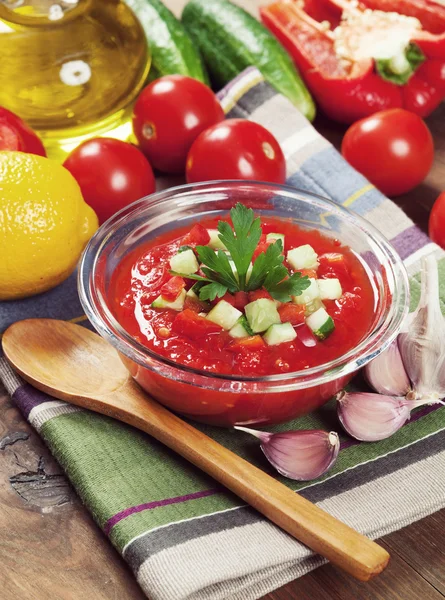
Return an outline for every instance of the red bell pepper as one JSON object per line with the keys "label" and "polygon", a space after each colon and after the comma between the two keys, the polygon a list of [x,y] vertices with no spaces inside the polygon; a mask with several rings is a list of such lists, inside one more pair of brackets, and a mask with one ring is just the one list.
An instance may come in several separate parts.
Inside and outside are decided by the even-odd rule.
{"label": "red bell pepper", "polygon": [[[325,113],[337,121],[350,123],[384,109],[395,108],[404,108],[417,114],[423,118],[429,115],[445,97],[445,7],[430,0],[360,0],[359,4],[353,5],[346,0],[279,0],[260,9],[262,21],[289,51],[312,93]],[[415,55],[407,75],[397,81],[397,74],[381,72],[381,62],[370,58],[355,61],[345,61],[338,57],[335,50],[333,31],[340,23],[344,9],[362,11],[366,9],[397,13],[418,18],[423,28],[415,31],[409,43]]]}

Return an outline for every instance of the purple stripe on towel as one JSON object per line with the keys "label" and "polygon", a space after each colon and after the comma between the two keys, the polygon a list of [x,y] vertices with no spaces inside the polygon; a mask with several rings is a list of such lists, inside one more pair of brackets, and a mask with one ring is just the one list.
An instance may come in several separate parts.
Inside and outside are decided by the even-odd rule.
{"label": "purple stripe on towel", "polygon": [[54,398],[50,397],[46,394],[38,390],[27,383],[19,387],[12,395],[13,400],[27,420],[32,409],[46,402],[54,401]]}
{"label": "purple stripe on towel", "polygon": [[416,226],[414,225],[399,234],[390,241],[403,260],[407,258],[415,252],[431,242],[430,238]]}
{"label": "purple stripe on towel", "polygon": [[105,534],[108,536],[111,530],[117,523],[131,515],[140,512],[179,503],[211,496],[226,491],[222,488],[217,489],[210,489],[185,495],[151,502],[127,508],[113,516],[105,523],[104,530]]}
{"label": "purple stripe on towel", "polygon": [[256,71],[256,67],[249,67],[233,79],[223,88],[217,93],[217,97],[220,101],[228,95],[235,85],[246,78],[247,73],[251,73],[252,71]]}

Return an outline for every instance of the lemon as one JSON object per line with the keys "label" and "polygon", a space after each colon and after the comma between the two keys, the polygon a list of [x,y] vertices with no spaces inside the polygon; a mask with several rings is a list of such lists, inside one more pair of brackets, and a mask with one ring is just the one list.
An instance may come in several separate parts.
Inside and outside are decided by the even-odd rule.
{"label": "lemon", "polygon": [[83,248],[98,226],[98,220],[93,210],[84,202],[79,186],[71,174],[61,165],[44,157],[20,152],[0,151],[0,300],[26,297],[43,292],[59,284],[73,272]]}

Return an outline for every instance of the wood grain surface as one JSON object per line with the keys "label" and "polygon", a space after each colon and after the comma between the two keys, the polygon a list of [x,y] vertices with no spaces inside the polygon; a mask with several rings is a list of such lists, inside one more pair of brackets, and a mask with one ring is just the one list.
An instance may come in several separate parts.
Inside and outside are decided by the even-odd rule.
{"label": "wood grain surface", "polygon": [[[28,425],[10,401],[0,383],[0,600],[142,600],[146,598],[123,561],[91,519],[39,437]],[[322,567],[266,596],[264,600],[438,600],[445,598],[445,547],[443,541],[445,526],[445,509],[421,521],[385,537],[381,541],[392,557],[390,565],[383,574],[368,583],[359,583],[330,565]],[[445,105],[427,120],[436,143],[436,157],[434,167],[424,183],[412,192],[395,200],[419,226],[426,230],[429,211],[439,192],[445,190]],[[320,117],[315,124],[319,131],[338,146],[345,129]],[[178,14],[187,0],[166,0],[166,4]],[[253,0],[237,1],[254,13],[260,2]]]}

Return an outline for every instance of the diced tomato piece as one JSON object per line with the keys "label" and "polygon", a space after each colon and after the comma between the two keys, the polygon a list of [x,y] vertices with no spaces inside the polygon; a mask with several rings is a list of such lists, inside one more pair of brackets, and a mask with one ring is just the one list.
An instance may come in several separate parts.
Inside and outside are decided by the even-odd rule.
{"label": "diced tomato piece", "polygon": [[186,296],[184,303],[184,309],[188,309],[196,313],[205,312],[207,312],[209,307],[205,302],[201,302],[200,300]]}
{"label": "diced tomato piece", "polygon": [[188,245],[192,246],[203,245],[207,245],[210,241],[210,236],[206,228],[201,225],[202,224],[196,223],[192,228],[189,233],[185,235],[181,241],[181,245]]}
{"label": "diced tomato piece", "polygon": [[268,291],[262,288],[262,289],[257,290],[249,292],[248,291],[248,296],[249,302],[252,302],[262,298],[271,299],[272,299],[272,297]]}
{"label": "diced tomato piece", "polygon": [[304,322],[305,312],[305,306],[289,303],[284,303],[278,308],[278,312],[280,316],[281,322],[289,322],[293,325],[297,325]]}
{"label": "diced tomato piece", "polygon": [[272,244],[276,240],[268,240],[270,241],[266,241],[262,242],[260,241],[253,254],[252,261],[254,262],[257,257],[262,253],[266,253],[268,246]]}
{"label": "diced tomato piece", "polygon": [[221,297],[216,297],[211,303],[212,305],[216,305],[219,301],[224,300],[233,306],[235,306],[235,298],[231,293],[227,292]]}
{"label": "diced tomato piece", "polygon": [[222,327],[219,325],[197,314],[189,309],[185,309],[177,315],[172,324],[171,330],[177,334],[184,335],[194,340],[204,337],[212,333],[216,333],[222,331]]}
{"label": "diced tomato piece", "polygon": [[245,306],[249,303],[249,300],[248,293],[244,291],[239,291],[234,294],[234,306],[239,310],[243,310]]}
{"label": "diced tomato piece", "polygon": [[313,279],[317,278],[317,271],[314,269],[304,269],[300,271],[302,277],[306,276]]}
{"label": "diced tomato piece", "polygon": [[348,281],[350,274],[345,255],[338,253],[327,253],[320,256],[318,260],[320,264],[319,271],[319,276],[327,276],[339,278],[342,281]]}
{"label": "diced tomato piece", "polygon": [[264,341],[260,335],[256,335],[247,337],[236,339],[231,342],[228,346],[227,349],[234,352],[247,351],[255,351],[263,349],[266,346]]}
{"label": "diced tomato piece", "polygon": [[185,282],[183,278],[178,276],[173,276],[170,280],[163,285],[160,290],[161,295],[165,300],[169,301],[174,301],[178,297],[182,290],[185,286]]}

